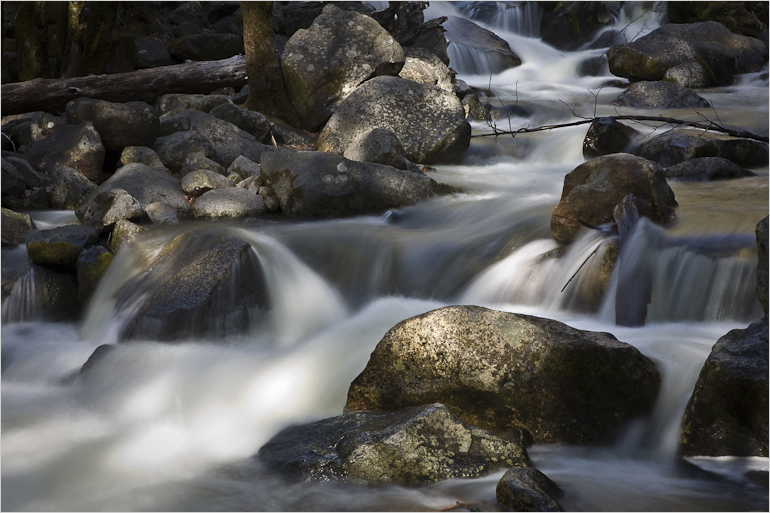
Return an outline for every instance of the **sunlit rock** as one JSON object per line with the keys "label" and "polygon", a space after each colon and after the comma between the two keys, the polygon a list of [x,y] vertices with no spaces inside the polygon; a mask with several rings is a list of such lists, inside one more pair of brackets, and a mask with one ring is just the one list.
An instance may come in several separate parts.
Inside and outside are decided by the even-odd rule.
{"label": "sunlit rock", "polygon": [[496,311],[474,306],[453,306],[436,310],[402,321],[386,333],[373,352],[366,367],[349,388],[346,408],[350,410],[388,410],[432,402],[444,403],[465,422],[510,438],[513,428],[520,426],[532,433],[535,443],[599,444],[611,441],[628,422],[649,412],[658,394],[660,376],[653,363],[632,346],[618,341],[610,334],[578,330],[556,321],[530,316]]}
{"label": "sunlit rock", "polygon": [[640,215],[647,217],[659,224],[666,224],[674,218],[676,203],[673,192],[667,183],[660,166],[648,160],[624,153],[618,153],[595,158],[584,163],[565,176],[561,200],[556,207],[551,218],[551,233],[558,242],[568,242],[573,240],[582,222],[590,225],[597,226],[613,221],[613,209],[627,194],[634,194]]}
{"label": "sunlit rock", "polygon": [[263,200],[256,192],[234,186],[226,177],[220,177],[229,183],[229,187],[211,189],[201,195],[193,206],[193,215],[198,219],[238,218],[265,213],[267,209]]}
{"label": "sunlit rock", "polygon": [[685,456],[768,456],[768,393],[768,321],[766,317],[746,328],[733,330],[718,340],[702,369],[684,414],[679,440],[681,454]]}
{"label": "sunlit rock", "polygon": [[716,133],[697,130],[679,129],[674,129],[654,137],[642,144],[634,150],[634,154],[655,162],[664,167],[670,167],[690,159],[702,157],[723,157],[743,167],[766,166],[768,162],[768,143]]}
{"label": "sunlit rock", "polygon": [[678,65],[668,69],[664,74],[663,80],[675,83],[687,88],[707,88],[709,84],[708,75],[702,65],[696,62],[691,62]]}
{"label": "sunlit rock", "polygon": [[491,433],[463,422],[442,404],[429,404],[385,412],[352,412],[306,425],[291,427],[281,432],[259,450],[258,459],[270,469],[310,481],[343,480],[353,482],[418,484],[452,478],[468,478],[479,477],[499,469],[515,466],[529,466],[529,457],[521,444],[495,436]]}
{"label": "sunlit rock", "polygon": [[34,223],[28,214],[18,213],[2,207],[0,234],[2,234],[2,246],[16,246],[23,243],[27,234],[36,227]]}
{"label": "sunlit rock", "polygon": [[709,102],[700,96],[679,84],[663,81],[641,81],[633,84],[613,101],[612,105],[625,107],[640,108],[673,109],[704,108],[710,107]]}
{"label": "sunlit rock", "polygon": [[752,176],[756,176],[756,174],[726,159],[719,157],[704,157],[700,158],[694,158],[664,169],[665,178],[693,181],[706,181],[730,179],[742,178]]}

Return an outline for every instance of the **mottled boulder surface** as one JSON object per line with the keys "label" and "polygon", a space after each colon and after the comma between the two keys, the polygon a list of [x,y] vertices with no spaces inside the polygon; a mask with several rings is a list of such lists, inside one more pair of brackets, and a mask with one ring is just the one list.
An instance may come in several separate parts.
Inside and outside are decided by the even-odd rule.
{"label": "mottled boulder surface", "polygon": [[654,404],[660,386],[660,376],[654,365],[636,349],[607,333],[580,331],[556,321],[529,316],[496,311],[474,306],[451,306],[408,319],[389,330],[374,350],[366,367],[350,386],[346,407],[351,410],[393,409],[431,402],[444,403],[464,421],[504,436],[511,436],[512,427],[521,426],[531,433],[536,443],[600,444],[610,442],[630,420],[645,415]]}
{"label": "mottled boulder surface", "polygon": [[385,412],[352,412],[306,425],[287,428],[272,439],[259,450],[258,457],[268,468],[310,481],[345,480],[354,482],[418,484],[452,478],[466,478],[479,477],[496,470],[513,466],[529,466],[529,459],[525,449],[518,443],[500,438],[484,430],[462,422],[442,404],[429,404]]}
{"label": "mottled boulder surface", "polygon": [[634,150],[634,154],[655,162],[667,168],[691,159],[703,157],[719,157],[724,158],[744,167],[766,166],[768,162],[768,144],[760,141],[735,137],[723,134],[685,129],[674,129],[659,135],[645,142]]}
{"label": "mottled boulder surface", "polygon": [[632,85],[612,102],[612,105],[619,106],[637,108],[676,109],[707,108],[711,106],[708,101],[679,84],[663,81],[640,81]]}

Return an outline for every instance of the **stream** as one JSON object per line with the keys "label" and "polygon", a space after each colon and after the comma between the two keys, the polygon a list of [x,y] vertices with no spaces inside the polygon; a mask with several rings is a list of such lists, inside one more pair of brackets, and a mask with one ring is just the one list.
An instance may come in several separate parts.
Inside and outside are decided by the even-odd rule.
{"label": "stream", "polygon": [[[35,278],[29,274],[18,282],[2,310],[2,510],[12,511],[242,511],[433,511],[454,506],[459,501],[495,510],[495,487],[503,471],[478,479],[454,479],[418,487],[395,486],[362,487],[329,483],[293,483],[265,471],[252,456],[282,428],[341,414],[350,382],[363,370],[374,347],[388,330],[403,319],[451,304],[469,304],[556,319],[579,329],[609,332],[652,359],[664,375],[661,394],[651,416],[631,424],[612,446],[596,448],[536,444],[529,451],[533,464],[565,490],[565,511],[767,511],[769,490],[746,475],[751,470],[768,470],[768,458],[676,458],[679,422],[709,350],[721,336],[763,317],[755,292],[757,258],[754,225],[768,214],[768,168],[753,169],[757,177],[708,183],[670,182],[679,204],[676,221],[664,228],[643,221],[618,264],[602,301],[590,308],[585,300],[600,263],[605,234],[584,228],[561,259],[540,258],[558,246],[550,234],[550,216],[561,195],[564,175],[583,162],[582,144],[588,125],[515,137],[475,138],[459,164],[438,166],[430,176],[467,192],[376,215],[325,221],[237,221],[217,223],[216,230],[248,241],[265,272],[271,309],[248,333],[216,340],[198,339],[171,344],[150,340],[121,343],[83,380],[68,381],[99,345],[118,342],[120,331],[148,290],[141,290],[128,301],[117,296],[139,273],[132,248],[119,253],[99,287],[81,324],[52,323],[42,318],[34,302]],[[605,49],[561,52],[539,42],[539,13],[534,2],[512,8],[499,1],[498,25],[482,25],[507,40],[524,64],[497,74],[473,73],[481,61],[478,55],[448,47],[452,66],[469,85],[493,89],[493,105],[519,106],[532,115],[509,118],[512,127],[571,122],[575,112],[586,116],[615,114],[610,102],[623,91],[605,66],[602,76],[578,76],[580,62],[604,54]],[[768,127],[768,69],[739,78],[731,85],[697,92],[711,102],[724,124],[758,133]],[[645,327],[628,328],[615,325],[614,306],[619,275],[644,271],[653,288]],[[646,3],[625,6],[615,24],[632,36],[646,34],[660,25],[660,16]],[[154,227],[144,250],[156,250],[183,231],[201,229],[198,223]],[[29,212],[40,229],[78,222],[72,212]],[[459,14],[452,3],[436,2],[426,12],[426,18]],[[1,250],[4,262],[27,258],[23,247]],[[665,111],[671,118],[698,119],[694,111]],[[666,128],[634,126],[649,136]],[[473,123],[474,134],[489,131],[485,123]],[[500,118],[496,125],[507,130],[509,119]],[[622,108],[621,113],[651,113]]]}

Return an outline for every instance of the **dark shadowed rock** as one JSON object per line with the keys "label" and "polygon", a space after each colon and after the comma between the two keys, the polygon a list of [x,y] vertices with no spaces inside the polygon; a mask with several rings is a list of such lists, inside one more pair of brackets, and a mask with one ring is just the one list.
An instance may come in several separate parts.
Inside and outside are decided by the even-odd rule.
{"label": "dark shadowed rock", "polygon": [[679,84],[662,81],[641,81],[633,84],[613,101],[611,105],[636,108],[682,109],[693,108],[707,108],[711,106],[708,101]]}
{"label": "dark shadowed rock", "polygon": [[12,211],[6,208],[2,208],[0,232],[2,236],[2,246],[16,246],[23,243],[27,234],[36,227],[29,215]]}
{"label": "dark shadowed rock", "polygon": [[286,214],[299,217],[332,217],[384,211],[390,208],[412,205],[421,200],[438,195],[452,193],[455,189],[439,183],[426,176],[379,164],[366,163],[349,160],[340,156],[322,152],[280,152],[266,153],[260,167],[265,184],[275,192],[282,211]]}
{"label": "dark shadowed rock", "polygon": [[613,221],[613,210],[627,194],[633,194],[636,198],[637,206],[640,214],[659,224],[666,224],[674,218],[676,203],[673,192],[667,183],[661,167],[653,162],[625,153],[618,153],[595,158],[584,163],[566,175],[561,199],[554,211],[551,220],[551,233],[556,241],[567,242],[573,240],[582,222],[597,226]]}
{"label": "dark shadowed rock", "polygon": [[756,292],[759,300],[762,305],[765,315],[768,315],[768,217],[766,217],[757,223],[755,230],[757,245],[758,259]]}
{"label": "dark shadowed rock", "polygon": [[57,131],[35,145],[22,155],[36,170],[45,174],[49,174],[59,167],[69,167],[78,171],[89,179],[98,183],[103,179],[103,169],[105,149],[98,133],[91,122],[86,121],[77,125]]}
{"label": "dark shadowed rock", "polygon": [[69,123],[75,125],[89,120],[97,132],[106,150],[115,151],[121,151],[128,146],[151,146],[159,134],[159,113],[157,109],[144,102],[135,101],[123,103],[114,103],[102,100],[86,98],[79,98],[68,103],[65,112]]}
{"label": "dark shadowed rock", "polygon": [[163,166],[174,173],[180,174],[185,160],[190,153],[196,153],[204,156],[215,156],[215,150],[212,143],[203,135],[199,132],[195,130],[189,131],[182,131],[171,133],[170,135],[158,137],[155,142],[152,148]]}
{"label": "dark shadowed rock", "polygon": [[446,479],[479,477],[496,470],[512,466],[529,466],[529,460],[526,451],[520,444],[500,438],[486,431],[462,422],[442,404],[429,404],[385,412],[349,412],[344,415],[301,426],[290,427],[281,432],[260,449],[257,457],[270,469],[309,481],[337,480],[370,483],[398,483],[414,485]]}
{"label": "dark shadowed rock", "polygon": [[755,175],[756,174],[726,159],[718,157],[703,157],[691,159],[663,170],[667,179],[677,179],[691,181],[705,181],[731,179],[741,178]]}
{"label": "dark shadowed rock", "polygon": [[234,125],[255,137],[258,142],[269,144],[271,140],[271,133],[270,121],[261,113],[241,108],[231,103],[224,103],[211,109],[210,114],[216,117]]}
{"label": "dark shadowed rock", "polygon": [[583,156],[588,159],[614,153],[622,153],[628,150],[631,145],[634,144],[637,137],[641,137],[640,133],[634,129],[614,119],[606,117],[599,117],[594,119],[590,125],[583,143]]}
{"label": "dark shadowed rock", "polygon": [[76,209],[97,186],[78,171],[67,167],[62,167],[57,169],[51,174],[50,191],[48,194],[50,204],[54,209],[71,210]]}
{"label": "dark shadowed rock", "polygon": [[158,224],[177,223],[178,220],[175,209],[170,205],[164,202],[155,202],[148,205],[145,205],[143,209],[145,214],[153,224]]}
{"label": "dark shadowed rock", "polygon": [[577,330],[556,321],[529,316],[495,311],[475,306],[451,306],[408,319],[389,330],[374,350],[366,367],[350,386],[346,407],[351,410],[378,409],[388,410],[436,401],[445,404],[465,422],[505,436],[517,425],[530,431],[536,443],[602,444],[611,441],[630,420],[645,415],[654,404],[660,384],[660,376],[654,365],[636,349],[619,341],[609,334]]}
{"label": "dark shadowed rock", "polygon": [[398,42],[372,18],[352,11],[344,11],[328,3],[309,29],[297,31],[286,44],[281,59],[281,65],[288,95],[298,112],[303,128],[313,132],[319,130],[341,102],[360,84],[366,80],[379,75],[397,75],[404,64],[404,53]]}
{"label": "dark shadowed rock", "polygon": [[[227,174],[230,175],[234,173],[241,177],[241,179],[246,179],[253,176],[260,176],[260,165],[240,155],[231,165],[227,170]],[[261,185],[261,177],[260,182],[258,185]]]}
{"label": "dark shadowed rock", "polygon": [[[132,288],[127,289],[118,300],[118,308],[122,307],[124,301],[136,302],[136,293],[146,297],[138,306],[137,314],[125,324],[120,340],[149,338],[153,340],[173,340],[195,336],[223,336],[241,333],[250,328],[268,304],[263,270],[250,245],[242,240],[214,233],[197,231],[184,233],[174,238],[158,253],[145,260],[143,279]],[[138,237],[132,244],[142,245]]]}
{"label": "dark shadowed rock", "polygon": [[161,115],[173,113],[185,110],[197,110],[208,113],[214,108],[218,106],[229,102],[228,97],[223,95],[183,94],[175,93],[170,93],[158,97],[157,104]]}
{"label": "dark shadowed rock", "polygon": [[542,41],[558,49],[571,51],[576,50],[593,39],[597,32],[603,28],[612,24],[619,9],[617,2],[574,2],[560,2],[551,7],[552,4],[545,4],[545,11],[541,21],[540,31]]}
{"label": "dark shadowed rock", "polygon": [[227,176],[227,172],[225,168],[216,162],[204,156],[197,153],[189,153],[185,158],[180,173],[183,178],[188,174],[200,170],[207,170],[223,176]]}
{"label": "dark shadowed rock", "polygon": [[68,225],[36,232],[29,237],[26,245],[29,257],[32,262],[57,271],[64,271],[75,270],[76,259],[83,250],[98,243],[99,239],[97,230],[91,227],[76,225]]}
{"label": "dark shadowed rock", "polygon": [[[258,194],[243,188],[236,187],[230,182],[229,188],[223,188],[213,189],[206,192],[193,204],[193,215],[198,219],[236,218],[261,214],[266,212],[265,204]],[[223,177],[224,180],[229,180]]]}
{"label": "dark shadowed rock", "polygon": [[180,60],[207,61],[224,59],[244,53],[244,47],[243,38],[233,34],[211,33],[197,33],[183,36],[169,44],[169,51],[172,56]]}
{"label": "dark shadowed rock", "polygon": [[159,201],[163,201],[174,207],[179,215],[184,215],[190,211],[190,205],[184,197],[179,180],[164,170],[137,163],[133,163],[120,168],[107,180],[100,186],[89,194],[85,201],[74,211],[81,221],[85,213],[98,194],[113,190],[124,190],[142,206]]}
{"label": "dark shadowed rock", "polygon": [[141,36],[135,38],[134,42],[136,49],[136,53],[137,69],[150,68],[161,66],[172,65],[172,58],[165,44],[158,38],[151,36]]}
{"label": "dark shadowed rock", "polygon": [[511,49],[507,42],[492,32],[466,19],[454,16],[448,16],[448,20],[443,25],[446,30],[445,37],[450,42],[450,47],[455,46],[458,53],[466,52],[470,49],[476,52],[473,56],[483,60],[483,64],[477,64],[474,59],[468,59],[461,62],[452,62],[452,67],[457,68],[458,72],[471,74],[492,72],[497,73],[509,68],[521,65],[521,60]]}
{"label": "dark shadowed rock", "polygon": [[558,512],[563,511],[556,498],[563,496],[563,491],[552,481],[540,471],[532,467],[516,467],[507,471],[498,483],[496,489],[496,496],[498,504],[506,510],[514,511],[549,512]]}
{"label": "dark shadowed rock", "polygon": [[98,346],[82,366],[79,372],[80,376],[86,375],[91,372],[93,368],[109,354],[114,350],[116,346],[111,344],[103,344]]}
{"label": "dark shadowed rock", "polygon": [[635,149],[633,153],[647,159],[656,162],[665,168],[670,167],[691,159],[703,157],[719,157],[724,158],[744,167],[761,166],[766,166],[768,161],[768,143],[697,130],[675,129],[659,135],[645,142]]}
{"label": "dark shadowed rock", "polygon": [[113,254],[109,252],[102,246],[92,246],[82,251],[78,256],[76,262],[76,271],[78,286],[78,300],[81,305],[86,305],[89,300],[98,286],[100,281],[106,272],[113,258]]}
{"label": "dark shadowed rock", "polygon": [[743,330],[738,329],[730,331],[715,344],[702,369],[684,414],[679,440],[681,453],[685,456],[768,456],[768,316]]}
{"label": "dark shadowed rock", "polygon": [[453,161],[470,146],[470,125],[466,122],[464,109],[459,99],[436,86],[420,84],[397,77],[376,77],[359,86],[337,109],[321,132],[317,144],[318,149],[332,153],[343,154],[352,141],[374,128],[385,128],[395,133],[403,148],[405,157],[413,162],[426,164]]}

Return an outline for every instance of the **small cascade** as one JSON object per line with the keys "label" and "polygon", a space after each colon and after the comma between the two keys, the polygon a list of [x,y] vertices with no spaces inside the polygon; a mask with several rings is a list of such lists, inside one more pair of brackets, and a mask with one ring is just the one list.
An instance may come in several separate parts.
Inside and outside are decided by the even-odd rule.
{"label": "small cascade", "polygon": [[540,37],[540,25],[543,14],[543,10],[537,2],[462,2],[456,7],[459,13],[475,22],[486,25],[495,32],[500,29],[525,37],[536,38]]}
{"label": "small cascade", "polygon": [[34,268],[30,268],[27,272],[15,281],[9,295],[2,303],[2,323],[5,324],[24,322],[39,318],[43,314],[41,303],[39,296],[40,292],[36,286],[36,274]]}

